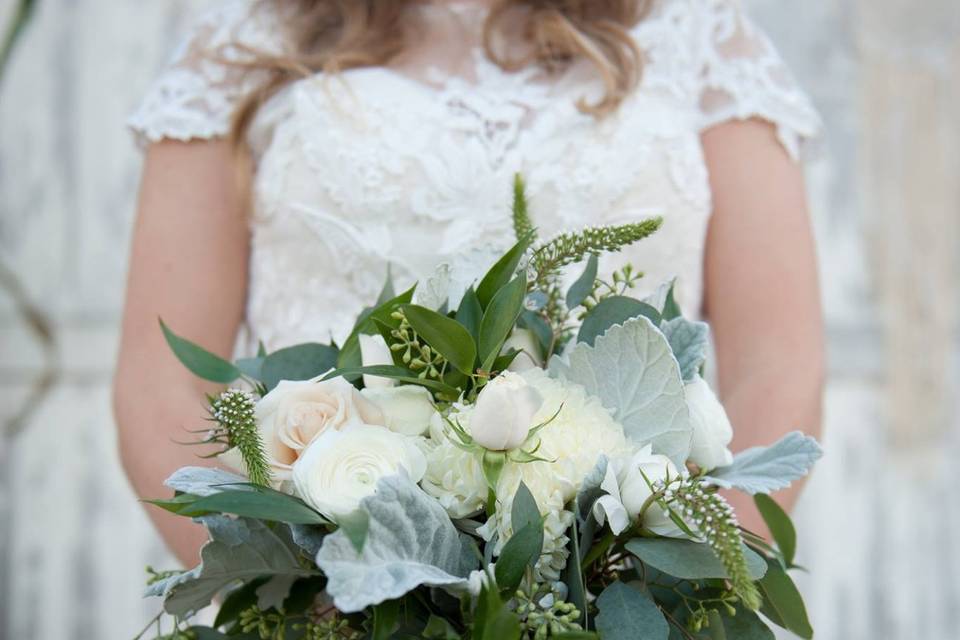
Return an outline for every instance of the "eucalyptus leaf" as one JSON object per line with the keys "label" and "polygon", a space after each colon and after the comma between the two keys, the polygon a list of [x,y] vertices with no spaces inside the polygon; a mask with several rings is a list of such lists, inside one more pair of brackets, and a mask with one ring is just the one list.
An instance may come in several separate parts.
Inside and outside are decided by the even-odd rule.
{"label": "eucalyptus leaf", "polygon": [[596,500],[606,493],[601,487],[601,485],[606,477],[609,461],[605,455],[601,455],[598,460],[594,468],[586,475],[576,496],[575,502],[577,519],[582,523],[586,520],[590,513]]}
{"label": "eucalyptus leaf", "polygon": [[345,533],[339,530],[327,536],[317,557],[317,565],[328,577],[327,589],[337,608],[346,613],[353,613],[388,600],[398,598],[421,585],[458,590],[466,587],[468,574],[478,563],[469,546],[464,544],[447,514],[437,501],[428,496],[407,477],[401,475],[381,478],[375,494],[364,499],[359,509],[369,517],[368,531],[362,551],[358,552]]}
{"label": "eucalyptus leaf", "polygon": [[603,300],[589,311],[583,320],[577,336],[577,342],[593,346],[598,337],[602,336],[613,326],[622,324],[634,318],[647,317],[657,327],[660,322],[660,316],[656,309],[638,300],[624,296],[612,296]]}
{"label": "eucalyptus leaf", "polygon": [[521,481],[515,494],[511,509],[511,524],[514,530],[518,530],[529,524],[541,524],[541,516],[537,502],[527,486]]}
{"label": "eucalyptus leaf", "polygon": [[258,357],[251,358],[244,358],[236,360],[236,365],[243,375],[258,381],[262,380],[262,367],[266,357]]}
{"label": "eucalyptus leaf", "polygon": [[813,638],[813,630],[810,624],[802,597],[794,582],[778,562],[767,559],[767,569],[766,573],[759,583],[760,589],[763,596],[763,603],[761,610],[770,620],[806,640]]}
{"label": "eucalyptus leaf", "polygon": [[520,262],[530,245],[534,237],[534,233],[530,232],[518,240],[516,244],[494,264],[482,279],[476,291],[481,306],[486,309],[497,293],[513,279],[517,272]]}
{"label": "eucalyptus leaf", "polygon": [[483,311],[475,291],[471,285],[465,292],[456,313],[455,319],[466,328],[475,341],[479,341],[479,336],[480,324],[482,320]]}
{"label": "eucalyptus leaf", "polygon": [[588,260],[584,271],[572,285],[567,292],[565,301],[567,308],[572,310],[581,305],[586,298],[590,295],[593,290],[597,276],[598,268],[598,256],[595,254],[591,254]]}
{"label": "eucalyptus leaf", "polygon": [[741,605],[737,605],[735,616],[723,616],[722,619],[725,635],[728,640],[774,640],[775,635],[757,614],[745,608]]}
{"label": "eucalyptus leaf", "polygon": [[532,311],[524,310],[521,314],[518,320],[518,326],[531,331],[537,339],[542,354],[548,354],[553,346],[554,340],[554,336],[553,329],[543,316]]}
{"label": "eucalyptus leaf", "polygon": [[496,583],[503,593],[511,594],[518,588],[528,566],[535,564],[542,552],[544,537],[542,522],[538,521],[534,522],[529,522],[513,534],[504,546],[495,564],[495,571]]}
{"label": "eucalyptus leaf", "polygon": [[774,499],[765,494],[755,494],[754,500],[757,507],[788,567],[793,565],[796,551],[797,535],[793,524],[789,516]]}
{"label": "eucalyptus leaf", "polygon": [[266,610],[272,608],[281,609],[285,599],[289,596],[292,585],[300,577],[296,575],[277,575],[270,578],[256,589],[257,606],[262,610]]}
{"label": "eucalyptus leaf", "polygon": [[281,349],[270,354],[265,359],[261,368],[261,380],[268,390],[273,390],[281,380],[298,381],[309,380],[327,372],[336,367],[339,351],[332,346],[316,343],[305,343]]}
{"label": "eucalyptus leaf", "polygon": [[738,489],[750,494],[770,493],[789,487],[792,482],[805,476],[822,454],[822,449],[815,439],[798,431],[788,434],[770,447],[754,447],[736,454],[731,465],[713,470],[705,479],[707,483],[727,489]]}
{"label": "eucalyptus leaf", "polygon": [[148,587],[146,596],[163,596],[165,610],[172,615],[185,617],[207,606],[216,595],[224,589],[239,582],[278,575],[293,576],[308,576],[315,573],[302,567],[291,544],[263,523],[255,520],[222,516],[199,517],[200,522],[206,526],[210,534],[210,541],[201,549],[201,564],[192,570],[161,580]]}
{"label": "eucalyptus leaf", "polygon": [[580,613],[579,622],[584,628],[588,628],[589,616],[587,589],[581,563],[581,553],[579,545],[580,539],[578,522],[575,518],[571,525],[569,533],[568,553],[567,564],[561,576],[562,582],[568,586],[568,602],[576,606]]}
{"label": "eucalyptus leaf", "polygon": [[651,443],[656,452],[666,455],[680,468],[685,464],[691,447],[692,430],[678,364],[663,334],[645,317],[639,317],[612,328],[592,346],[582,343],[575,346],[566,357],[553,356],[548,367],[551,376],[583,385],[588,393],[598,397],[616,420],[622,424],[628,438],[639,447]]}
{"label": "eucalyptus leaf", "polygon": [[598,615],[595,622],[597,630],[604,640],[667,640],[669,633],[668,623],[656,605],[648,596],[623,582],[617,581],[608,586],[600,595],[597,601]]}
{"label": "eucalyptus leaf", "polygon": [[201,513],[226,513],[261,520],[307,525],[319,525],[329,523],[320,514],[296,497],[277,492],[265,493],[253,491],[227,489],[201,498],[192,503],[191,509]]}
{"label": "eucalyptus leaf", "polygon": [[228,384],[241,377],[241,372],[238,367],[188,340],[177,335],[160,318],[159,323],[167,343],[175,355],[185,367],[195,375],[206,380],[222,384]]}
{"label": "eucalyptus leaf", "polygon": [[[676,578],[688,580],[717,579],[726,579],[730,577],[723,564],[707,544],[687,540],[664,538],[634,538],[626,543],[625,549],[643,562],[660,571]],[[756,580],[762,577],[766,571],[766,561],[758,554],[744,545],[743,549],[747,565],[751,578]]]}
{"label": "eucalyptus leaf", "polygon": [[522,274],[499,290],[486,307],[480,328],[480,336],[478,341],[480,361],[484,370],[490,370],[495,360],[499,355],[504,343],[512,331],[523,308],[523,302],[526,290],[526,277]]}
{"label": "eucalyptus leaf", "polygon": [[699,370],[706,360],[709,340],[709,329],[706,323],[689,321],[681,317],[677,317],[662,324],[661,329],[666,337],[680,368],[681,374],[685,382],[690,382],[699,374]]}
{"label": "eucalyptus leaf", "polygon": [[468,329],[455,320],[442,315],[427,308],[415,305],[404,305],[402,309],[408,321],[413,328],[428,345],[448,360],[453,367],[468,375],[472,373],[477,355],[476,345],[473,338]]}

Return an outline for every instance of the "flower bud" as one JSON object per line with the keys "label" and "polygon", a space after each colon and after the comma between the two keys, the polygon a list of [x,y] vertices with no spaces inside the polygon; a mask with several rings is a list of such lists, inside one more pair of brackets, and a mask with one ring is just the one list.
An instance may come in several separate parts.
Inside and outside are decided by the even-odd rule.
{"label": "flower bud", "polygon": [[[381,335],[358,334],[361,354],[362,366],[387,365],[393,365],[392,352]],[[385,388],[395,386],[397,382],[392,379],[365,374],[363,376],[365,388]]]}
{"label": "flower bud", "polygon": [[515,449],[524,443],[533,424],[534,417],[544,401],[540,393],[518,374],[509,371],[501,374],[489,382],[479,394],[474,411],[469,419],[469,428],[470,434],[476,443],[489,450],[500,451]]}

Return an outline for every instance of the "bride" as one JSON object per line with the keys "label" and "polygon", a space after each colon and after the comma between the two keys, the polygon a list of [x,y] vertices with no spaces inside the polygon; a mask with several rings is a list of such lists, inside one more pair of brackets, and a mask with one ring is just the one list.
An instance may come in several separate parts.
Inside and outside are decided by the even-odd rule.
{"label": "bride", "polygon": [[[222,0],[194,28],[130,121],[146,150],[114,396],[123,461],[139,496],[163,496],[162,480],[197,453],[174,443],[198,423],[206,387],[171,356],[156,324],[160,315],[181,334],[226,356],[262,341],[269,350],[307,341],[343,340],[360,310],[374,301],[389,269],[398,286],[411,284],[441,262],[463,266],[487,250],[511,245],[510,205],[512,176],[519,171],[528,182],[532,217],[545,237],[569,228],[663,215],[664,225],[655,236],[601,262],[601,275],[630,262],[646,274],[632,295],[641,295],[676,276],[679,302],[687,315],[705,315],[713,325],[720,394],[736,430],[735,450],[772,441],[793,428],[818,431],[823,368],[822,335],[814,253],[798,157],[820,122],[767,39],[730,0]],[[204,530],[182,519],[151,509],[158,529],[185,564],[195,564]],[[746,526],[759,530],[759,519],[737,504]]]}

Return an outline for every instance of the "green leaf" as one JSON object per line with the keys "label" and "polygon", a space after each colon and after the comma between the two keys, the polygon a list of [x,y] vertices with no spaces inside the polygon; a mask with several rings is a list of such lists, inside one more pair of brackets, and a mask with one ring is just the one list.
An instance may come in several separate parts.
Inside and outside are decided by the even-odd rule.
{"label": "green leaf", "polygon": [[378,307],[395,298],[397,294],[396,295],[392,277],[392,267],[389,263],[387,266],[387,272],[384,284],[378,297],[375,307]]}
{"label": "green leaf", "polygon": [[239,368],[228,361],[177,335],[160,318],[159,323],[167,343],[175,355],[185,367],[198,377],[215,383],[228,384],[242,376]]}
{"label": "green leaf", "polygon": [[541,524],[541,515],[536,501],[528,487],[521,481],[515,494],[511,510],[511,525],[514,530],[518,530],[529,524]]}
{"label": "green leaf", "polygon": [[482,368],[488,372],[491,368],[503,345],[515,326],[519,315],[523,308],[523,303],[526,291],[526,277],[522,274],[497,292],[486,308],[480,327],[479,348],[479,354]]}
{"label": "green leaf", "polygon": [[[378,332],[374,321],[378,320],[394,328],[400,323],[390,316],[400,305],[407,304],[412,300],[416,287],[414,286],[395,297],[362,314],[351,333],[341,348],[338,357],[336,366],[342,369],[358,367],[362,364],[361,353],[358,336],[362,333],[374,335]],[[355,378],[347,377],[351,381],[360,376],[358,374]]]}
{"label": "green leaf", "polygon": [[514,278],[521,259],[529,247],[533,239],[533,231],[522,238],[505,254],[499,259],[483,278],[477,288],[476,293],[481,306],[486,309],[498,291]]}
{"label": "green leaf", "polygon": [[415,305],[404,305],[402,309],[408,321],[415,331],[425,340],[427,344],[438,352],[458,370],[468,375],[473,373],[477,352],[475,342],[468,329],[455,320],[449,318],[427,308]]}
{"label": "green leaf", "polygon": [[661,328],[669,343],[675,357],[679,363],[681,374],[685,382],[690,382],[697,376],[706,359],[709,340],[709,329],[707,324],[702,322],[692,322],[680,317],[663,323]]}
{"label": "green leaf", "polygon": [[224,589],[239,582],[278,575],[310,576],[316,572],[301,567],[294,547],[263,523],[256,520],[231,518],[226,516],[215,515],[199,518],[210,533],[211,540],[201,549],[201,564],[192,570],[159,581],[147,588],[146,596],[163,596],[165,610],[172,615],[184,617],[207,606],[216,595]]}
{"label": "green leaf", "polygon": [[401,597],[420,586],[439,587],[457,591],[466,588],[467,577],[478,561],[471,547],[463,542],[458,531],[441,505],[426,494],[405,475],[383,477],[378,484],[376,493],[363,500],[358,511],[367,513],[369,521],[366,541],[359,553],[344,531],[339,530],[326,536],[317,558],[317,565],[328,577],[327,590],[337,608],[346,613],[360,612],[370,606]]}
{"label": "green leaf", "polygon": [[647,304],[626,296],[612,296],[603,300],[592,309],[585,317],[578,333],[577,341],[592,346],[597,338],[603,335],[614,325],[620,325],[631,319],[643,316],[651,320],[655,327],[660,325],[660,316],[656,309]]}
{"label": "green leaf", "polygon": [[757,614],[745,608],[741,605],[736,605],[736,616],[723,616],[723,626],[726,637],[730,640],[774,640],[774,634]]}
{"label": "green leaf", "polygon": [[495,575],[497,584],[503,594],[511,594],[517,589],[528,566],[532,566],[539,559],[542,549],[544,536],[542,523],[538,520],[534,523],[528,523],[514,533],[504,546],[495,565]]}
{"label": "green leaf", "polygon": [[579,622],[584,628],[588,628],[589,616],[587,593],[585,580],[580,562],[581,556],[579,541],[579,531],[578,520],[574,518],[570,528],[569,539],[569,556],[561,578],[568,588],[568,602],[576,606],[580,613]]}
{"label": "green leaf", "polygon": [[[712,608],[708,613],[709,626],[708,630],[711,640],[727,640],[727,636],[725,631],[723,619],[718,611]],[[736,636],[734,640],[735,640],[741,636]]]}
{"label": "green leaf", "polygon": [[431,614],[421,636],[428,640],[460,640],[461,636],[454,628],[450,622],[443,618]]}
{"label": "green leaf", "polygon": [[801,594],[786,571],[775,561],[767,559],[767,572],[759,582],[764,601],[760,611],[776,624],[807,640],[813,637],[813,630],[809,622],[805,606]]}
{"label": "green leaf", "polygon": [[597,276],[598,268],[598,256],[595,254],[591,254],[587,262],[585,270],[571,286],[566,295],[566,305],[568,309],[572,310],[581,305],[586,298],[590,295],[593,290]]}
{"label": "green leaf", "polygon": [[400,600],[389,600],[373,607],[373,628],[371,640],[388,640],[391,636],[400,626]]}
{"label": "green leaf", "polygon": [[661,314],[664,320],[669,321],[682,316],[682,312],[675,299],[675,291],[676,281],[674,280],[669,287]]}
{"label": "green leaf", "polygon": [[669,633],[668,623],[653,601],[643,593],[617,580],[602,592],[597,600],[599,614],[594,623],[603,640],[667,640]]}
{"label": "green leaf", "polygon": [[362,509],[359,509],[348,515],[341,517],[338,522],[339,528],[351,544],[358,554],[363,552],[370,526],[370,517],[368,512]]}
{"label": "green leaf", "polygon": [[306,343],[278,350],[267,356],[263,363],[261,371],[261,380],[269,391],[275,388],[281,380],[300,381],[311,379],[335,368],[339,354],[338,350],[332,346],[315,343]]}
{"label": "green leaf", "polygon": [[217,614],[214,624],[215,627],[219,628],[237,619],[242,611],[256,604],[257,600],[256,590],[267,581],[264,579],[255,579],[232,591],[225,598]]}
{"label": "green leaf", "polygon": [[655,452],[668,456],[679,468],[684,465],[690,450],[692,429],[679,367],[663,334],[645,317],[639,317],[612,329],[596,340],[595,345],[578,344],[565,357],[553,356],[548,365],[550,376],[582,385],[590,395],[595,395],[622,425],[628,438],[637,445],[652,444]]}
{"label": "green leaf", "polygon": [[236,360],[236,365],[243,375],[258,381],[262,380],[262,367],[266,357],[258,357],[251,358],[244,358]]}
{"label": "green leaf", "polygon": [[541,349],[541,354],[549,354],[554,342],[554,336],[553,329],[544,317],[538,313],[525,309],[521,313],[517,325],[533,332]]}
{"label": "green leaf", "polygon": [[297,498],[281,493],[265,493],[243,490],[226,490],[206,497],[199,498],[192,503],[188,511],[181,511],[181,515],[189,515],[195,510],[198,514],[207,513],[225,513],[254,519],[308,525],[313,524],[320,525],[329,523],[321,515]]}
{"label": "green leaf", "polygon": [[324,376],[323,380],[341,376],[348,378],[365,374],[369,374],[393,379],[410,384],[419,385],[446,395],[455,397],[459,396],[460,390],[433,379],[419,378],[415,373],[401,367],[386,365],[372,365],[372,366],[337,369]]}
{"label": "green leaf", "polygon": [[464,294],[456,313],[455,319],[467,329],[475,342],[479,340],[480,325],[482,320],[483,311],[476,293],[472,285]]}
{"label": "green leaf", "polygon": [[484,632],[482,636],[482,640],[518,640],[521,636],[520,620],[518,616],[506,608],[501,608],[485,625]]}
{"label": "green leaf", "polygon": [[754,499],[755,503],[782,555],[787,566],[793,566],[796,549],[796,531],[790,517],[773,498],[765,494],[755,494]]}
{"label": "green leaf", "polygon": [[[647,564],[673,577],[688,580],[715,579],[728,579],[729,575],[723,564],[717,557],[709,545],[686,540],[663,538],[634,538],[625,544],[626,550]],[[763,576],[766,569],[766,561],[755,552],[744,545],[743,549],[751,578],[755,580]]]}

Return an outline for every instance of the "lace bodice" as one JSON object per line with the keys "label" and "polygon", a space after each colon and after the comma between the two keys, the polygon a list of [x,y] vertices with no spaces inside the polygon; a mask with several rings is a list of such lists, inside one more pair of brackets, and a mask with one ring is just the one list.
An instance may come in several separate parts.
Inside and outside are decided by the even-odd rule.
{"label": "lace bodice", "polygon": [[[344,340],[360,310],[375,300],[389,265],[398,288],[430,274],[438,263],[449,262],[458,278],[468,280],[491,252],[512,245],[510,210],[512,175],[520,171],[528,181],[532,217],[544,236],[590,224],[619,223],[661,214],[666,222],[657,235],[620,254],[603,258],[600,272],[608,272],[628,261],[645,273],[640,294],[676,276],[680,305],[694,315],[701,305],[703,250],[712,201],[699,133],[722,120],[761,117],[775,124],[784,147],[795,157],[819,128],[818,117],[765,36],[744,16],[735,0],[659,0],[653,12],[632,30],[647,59],[641,84],[614,115],[598,120],[577,110],[576,99],[600,95],[602,87],[587,63],[575,64],[558,76],[545,77],[536,68],[509,74],[485,59],[478,44],[484,9],[480,5],[456,0],[421,7],[425,21],[465,45],[459,55],[432,55],[449,68],[413,62],[403,66],[349,70],[336,77],[314,76],[291,84],[262,106],[248,135],[256,159],[247,323],[252,340],[261,339],[269,349],[306,341]],[[277,17],[249,0],[231,0],[203,15],[129,122],[142,140],[211,138],[225,134],[238,99],[263,79],[222,62],[241,51],[231,43],[276,53],[285,49]]]}

